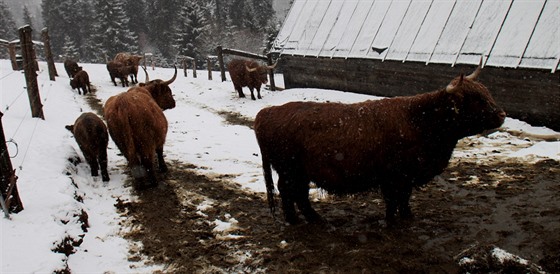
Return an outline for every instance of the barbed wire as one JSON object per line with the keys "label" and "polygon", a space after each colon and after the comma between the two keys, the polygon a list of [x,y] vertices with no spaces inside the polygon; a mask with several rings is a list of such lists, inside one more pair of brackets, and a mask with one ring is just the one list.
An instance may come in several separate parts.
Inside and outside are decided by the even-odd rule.
{"label": "barbed wire", "polygon": [[0,77],[0,80],[2,80],[15,73],[20,72],[16,70],[17,71],[13,71],[9,73],[6,75]]}

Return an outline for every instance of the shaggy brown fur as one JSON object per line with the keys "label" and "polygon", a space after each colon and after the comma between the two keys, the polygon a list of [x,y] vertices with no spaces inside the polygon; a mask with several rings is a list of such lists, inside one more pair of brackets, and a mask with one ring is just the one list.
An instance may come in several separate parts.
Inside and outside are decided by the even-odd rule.
{"label": "shaggy brown fur", "polygon": [[[267,76],[270,69],[274,68],[270,66],[261,66],[256,62],[248,60],[238,59],[231,60],[228,65],[228,70],[233,83],[235,89],[238,93],[241,98],[245,97],[241,87],[248,87],[251,93],[252,100],[256,100],[254,93],[254,89],[258,90],[257,91],[257,97],[261,99],[260,89],[262,84],[266,84],[268,80]],[[248,71],[253,70],[255,71]]]}
{"label": "shaggy brown fur", "polygon": [[132,66],[128,66],[121,62],[111,61],[109,61],[106,66],[110,76],[111,80],[114,84],[116,87],[117,85],[115,78],[119,78],[121,82],[122,86],[122,87],[129,86],[128,77],[131,72],[132,72],[133,68]]}
{"label": "shaggy brown fur", "polygon": [[151,81],[138,87],[131,88],[126,92],[110,97],[106,102],[104,108],[104,114],[111,137],[127,160],[133,176],[138,179],[147,177],[147,186],[152,187],[157,185],[156,177],[153,163],[157,154],[160,173],[168,170],[163,158],[163,147],[165,142],[168,124],[163,110],[175,107],[175,103],[168,85],[176,78],[177,70],[176,70],[173,79],[168,81],[157,80]]}
{"label": "shaggy brown fur", "polygon": [[82,90],[84,95],[89,92],[91,92],[90,82],[89,80],[89,76],[87,72],[83,70],[80,70],[75,74],[73,79],[70,80],[70,84],[72,88],[73,89],[77,89],[79,94],[81,94],[80,89]]}
{"label": "shaggy brown fur", "polygon": [[331,103],[295,102],[263,109],[257,114],[254,128],[261,152],[270,208],[274,213],[273,186],[271,167],[279,174],[278,185],[285,217],[290,224],[298,221],[295,211],[295,203],[308,221],[320,220],[319,216],[312,208],[308,197],[309,183],[313,182],[319,187],[336,194],[355,193],[380,188],[386,204],[386,219],[392,222],[398,210],[402,218],[412,216],[409,203],[412,188],[426,184],[446,167],[457,142],[460,138],[498,127],[504,122],[505,114],[495,103],[486,87],[470,78],[461,76],[453,80],[448,88],[415,96],[394,98],[350,104]]}
{"label": "shaggy brown fur", "polygon": [[107,149],[109,137],[108,138],[107,128],[102,120],[96,115],[93,113],[89,112],[82,114],[78,117],[73,125],[67,125],[65,128],[72,132],[78,145],[90,167],[92,176],[98,176],[98,170],[101,169],[102,181],[109,181],[109,177],[107,169]]}
{"label": "shaggy brown fur", "polygon": [[126,53],[118,53],[113,60],[113,61],[120,62],[126,65],[127,66],[132,66],[129,73],[131,80],[132,83],[138,83],[137,78],[138,70],[140,62],[143,57],[138,55],[133,55]]}
{"label": "shaggy brown fur", "polygon": [[78,65],[75,61],[68,59],[67,58],[64,62],[64,66],[69,78],[73,78],[77,72],[81,71],[82,69],[82,67]]}

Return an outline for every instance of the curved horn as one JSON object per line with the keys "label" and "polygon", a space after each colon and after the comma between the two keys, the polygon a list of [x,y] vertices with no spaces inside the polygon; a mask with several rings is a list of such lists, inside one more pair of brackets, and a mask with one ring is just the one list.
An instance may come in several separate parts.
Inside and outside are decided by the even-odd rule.
{"label": "curved horn", "polygon": [[478,66],[475,70],[474,72],[467,76],[465,78],[469,80],[476,80],[477,78],[480,74],[482,66],[483,61],[483,57],[482,55]]}
{"label": "curved horn", "polygon": [[175,71],[173,76],[170,80],[163,82],[163,84],[168,85],[169,85],[175,81],[177,76],[177,68],[174,64]]}
{"label": "curved horn", "polygon": [[146,77],[145,83],[148,83],[149,81],[149,76],[145,66],[142,66],[143,71],[144,70]]}
{"label": "curved horn", "polygon": [[253,72],[257,70],[257,68],[249,68],[247,65],[245,66],[247,71],[249,72]]}
{"label": "curved horn", "polygon": [[451,93],[455,92],[458,86],[460,86],[462,83],[464,76],[465,75],[461,74],[456,84],[453,84],[453,81],[446,86],[446,92]]}
{"label": "curved horn", "polygon": [[277,62],[270,66],[267,66],[267,70],[268,69],[272,70],[273,69],[277,66],[278,62],[277,60]]}

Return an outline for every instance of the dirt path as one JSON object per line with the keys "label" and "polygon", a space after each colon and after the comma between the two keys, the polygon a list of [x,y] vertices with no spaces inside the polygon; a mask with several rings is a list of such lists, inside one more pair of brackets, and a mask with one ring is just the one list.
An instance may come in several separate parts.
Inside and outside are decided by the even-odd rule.
{"label": "dirt path", "polygon": [[[136,251],[149,257],[155,263],[168,265],[169,272],[304,272],[364,272],[368,273],[399,272],[458,272],[459,268],[453,257],[473,245],[492,244],[539,264],[547,271],[556,272],[560,271],[560,228],[559,223],[560,209],[557,196],[560,191],[560,164],[555,161],[543,161],[530,165],[500,162],[490,165],[476,166],[470,163],[454,163],[436,180],[426,188],[415,192],[411,203],[416,216],[412,222],[399,224],[396,228],[387,228],[383,221],[384,208],[379,195],[375,193],[345,197],[330,197],[314,203],[315,208],[328,220],[328,224],[287,226],[271,217],[262,194],[248,193],[230,182],[218,179],[212,180],[191,172],[193,167],[177,162],[169,164],[172,168],[159,188],[138,193],[140,200],[136,202],[120,202],[117,206],[130,220],[129,225],[135,228],[127,237],[143,243],[143,248]],[[215,220],[226,220],[237,219],[237,227],[228,232],[240,236],[234,239],[213,231]],[[475,175],[483,184],[471,184]],[[202,210],[204,205],[211,205],[208,209]]]}
{"label": "dirt path", "polygon": [[[265,272],[269,273],[300,272],[347,272],[383,273],[406,272],[453,273],[461,271],[454,256],[473,246],[494,245],[538,264],[551,273],[560,271],[560,203],[557,197],[560,192],[560,163],[552,160],[541,161],[534,164],[522,163],[504,159],[498,155],[478,164],[476,158],[464,159],[454,158],[445,172],[425,188],[414,192],[411,204],[416,215],[413,221],[400,224],[396,227],[387,228],[383,220],[384,208],[380,195],[376,193],[339,197],[328,196],[313,203],[314,207],[328,220],[328,224],[287,226],[270,215],[263,194],[247,192],[228,180],[227,176],[211,179],[195,173],[196,166],[178,162],[170,163],[171,169],[160,188],[138,193],[140,201],[121,203],[117,206],[130,218],[132,227],[139,227],[126,237],[143,243],[143,248],[135,251],[149,257],[155,263],[167,265],[168,272]],[[238,223],[225,234],[213,231],[217,221]],[[462,144],[457,149],[468,149],[470,144]],[[231,239],[230,234],[239,236]]]}

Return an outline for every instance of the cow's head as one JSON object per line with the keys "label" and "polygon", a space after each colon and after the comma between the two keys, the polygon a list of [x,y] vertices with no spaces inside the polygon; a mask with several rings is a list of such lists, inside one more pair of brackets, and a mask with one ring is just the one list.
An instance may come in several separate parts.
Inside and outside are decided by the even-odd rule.
{"label": "cow's head", "polygon": [[476,80],[481,71],[482,59],[481,62],[475,71],[471,74],[467,76],[461,75],[452,80],[446,88],[447,95],[449,94],[452,105],[451,107],[454,113],[455,121],[465,136],[482,133],[483,131],[500,127],[503,123],[506,116],[505,112],[497,105],[487,88]]}
{"label": "cow's head", "polygon": [[263,84],[267,84],[268,80],[267,76],[269,72],[269,70],[271,70],[275,68],[276,64],[275,64],[271,66],[259,66],[257,63],[253,62],[250,62],[246,63],[245,67],[247,71],[251,76],[251,78],[256,79],[259,83]]}
{"label": "cow's head", "polygon": [[146,69],[143,67],[146,75],[146,79],[145,83],[140,83],[139,86],[146,88],[150,93],[156,102],[163,110],[175,108],[176,104],[172,92],[169,85],[174,82],[177,76],[177,69],[175,65],[175,71],[173,76],[170,80],[165,81],[158,79],[150,81],[149,76]]}
{"label": "cow's head", "polygon": [[74,78],[70,80],[70,85],[72,89],[77,89],[78,87],[78,80],[75,78]]}

